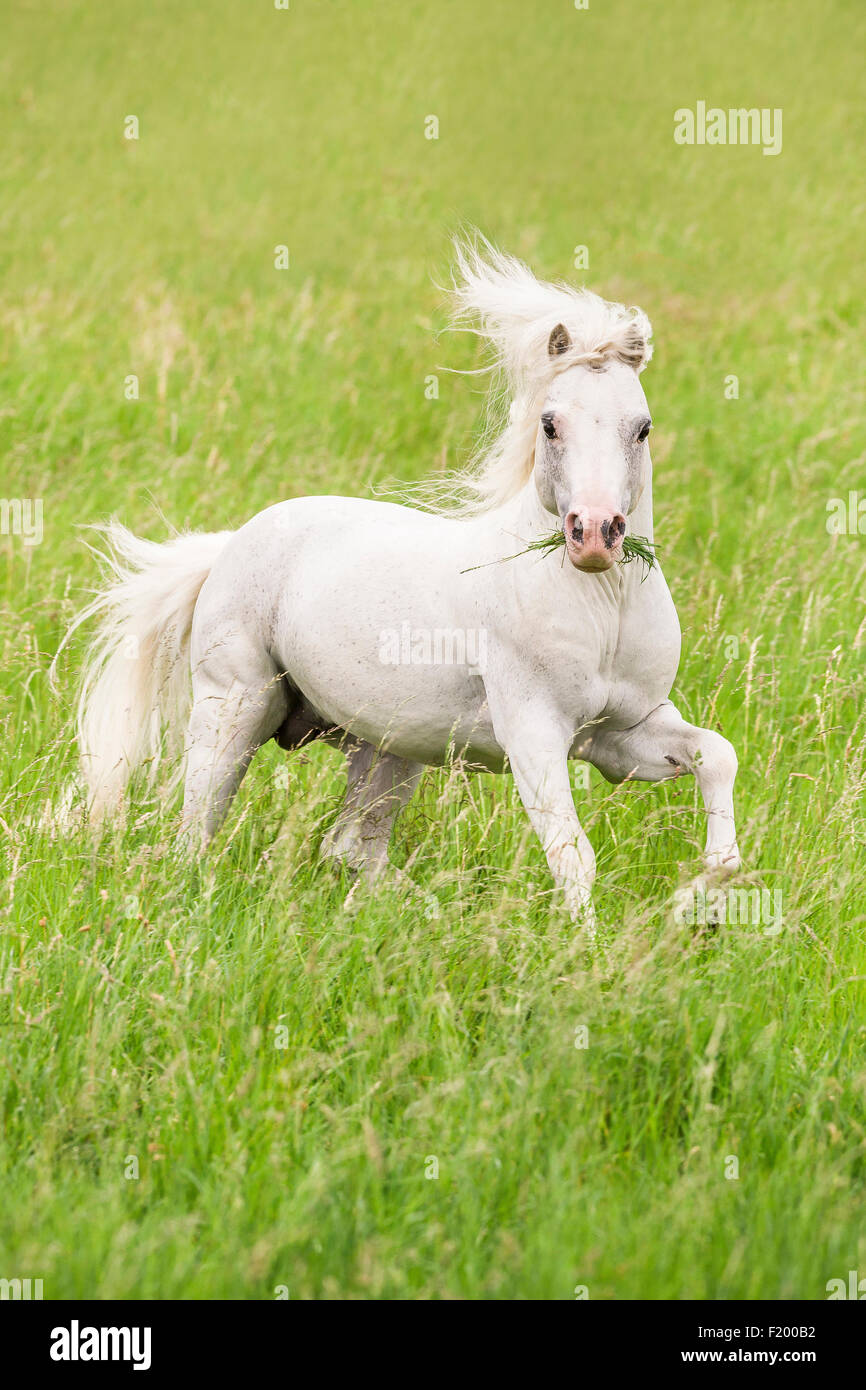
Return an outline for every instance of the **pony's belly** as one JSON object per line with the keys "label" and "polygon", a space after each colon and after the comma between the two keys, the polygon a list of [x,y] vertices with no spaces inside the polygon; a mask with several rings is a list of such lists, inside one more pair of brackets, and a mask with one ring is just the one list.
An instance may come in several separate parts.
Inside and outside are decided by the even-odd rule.
{"label": "pony's belly", "polygon": [[321,649],[286,663],[292,682],[300,692],[307,717],[320,729],[337,728],[409,760],[440,766],[455,755],[493,770],[501,770],[503,755],[494,735],[481,676],[453,668],[417,667],[383,668],[361,664],[345,667],[330,664]]}
{"label": "pony's belly", "polygon": [[482,672],[487,668],[489,627],[466,600],[472,587],[461,581],[452,527],[438,518],[360,503],[360,521],[351,507],[339,518],[340,544],[335,550],[332,518],[309,506],[302,515],[314,513],[270,566],[259,564],[263,586],[277,591],[268,649],[323,728],[333,726],[409,759],[437,765],[471,748],[475,760],[486,766],[501,762],[502,754],[493,735]]}
{"label": "pony's belly", "polygon": [[385,750],[412,761],[432,766],[441,766],[458,759],[466,765],[497,773],[504,771],[505,755],[492,734],[479,729],[477,720],[460,720],[453,729],[417,732],[402,730],[385,737],[381,744]]}

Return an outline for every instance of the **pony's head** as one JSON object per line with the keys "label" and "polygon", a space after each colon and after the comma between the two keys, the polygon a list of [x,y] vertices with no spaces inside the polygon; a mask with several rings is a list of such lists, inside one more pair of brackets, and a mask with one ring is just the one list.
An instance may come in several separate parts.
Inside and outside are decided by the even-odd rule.
{"label": "pony's head", "polygon": [[501,254],[480,237],[475,243],[458,245],[454,291],[461,321],[474,321],[492,346],[511,401],[508,423],[498,431],[474,470],[463,476],[465,511],[482,511],[503,504],[533,478],[540,502],[563,527],[568,556],[578,570],[605,571],[620,557],[629,517],[641,496],[650,467],[647,443],[651,420],[639,375],[651,356],[651,324],[642,312],[605,301],[589,291],[538,281],[521,261]]}
{"label": "pony's head", "polygon": [[[648,463],[647,440],[652,422],[636,369],[617,355],[602,359],[576,362],[554,375],[539,411],[534,457],[534,481],[540,500],[546,509],[558,517],[563,527],[569,559],[581,571],[602,571],[621,557],[630,514],[635,508],[645,485]],[[565,325],[557,324],[549,335],[548,353],[566,358],[573,344]]]}

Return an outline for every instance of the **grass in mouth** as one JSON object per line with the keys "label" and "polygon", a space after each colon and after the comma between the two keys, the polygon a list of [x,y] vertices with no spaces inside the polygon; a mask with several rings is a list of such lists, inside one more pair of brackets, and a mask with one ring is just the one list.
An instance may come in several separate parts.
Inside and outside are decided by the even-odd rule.
{"label": "grass in mouth", "polygon": [[[625,564],[639,558],[646,567],[643,578],[657,564],[655,544],[642,536],[626,536],[622,543],[622,557],[618,563]],[[558,529],[530,543],[521,551],[491,563],[500,563],[517,558],[532,551],[546,553],[566,544],[563,529]],[[467,573],[487,566],[483,565],[471,567],[460,572]]]}

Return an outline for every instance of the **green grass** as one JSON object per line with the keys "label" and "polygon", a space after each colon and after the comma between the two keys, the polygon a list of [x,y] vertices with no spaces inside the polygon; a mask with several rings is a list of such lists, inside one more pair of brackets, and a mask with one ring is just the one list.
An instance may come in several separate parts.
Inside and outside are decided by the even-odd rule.
{"label": "green grass", "polygon": [[[2,538],[2,889],[0,893],[0,1276],[44,1278],[46,1297],[256,1297],[454,1297],[649,1298],[823,1298],[827,1279],[866,1269],[866,855],[865,552],[861,536],[827,536],[826,502],[864,483],[862,5],[830,0],[807,16],[796,3],[526,5],[514,0],[315,4],[36,3],[17,0],[4,18],[0,224],[0,425],[5,495],[44,499],[43,544]],[[476,383],[445,369],[477,365],[473,339],[441,333],[449,232],[466,220],[550,277],[571,277],[649,312],[657,351],[644,380],[653,413],[657,543],[685,631],[675,698],[687,718],[721,728],[738,748],[740,841],[750,874],[783,893],[785,929],[775,938],[749,925],[696,933],[671,921],[670,895],[694,866],[704,830],[692,782],[613,789],[594,776],[577,800],[599,857],[599,940],[591,950],[562,917],[510,780],[431,770],[398,825],[393,852],[429,897],[355,894],[319,864],[316,845],[338,805],[344,776],[336,753],[261,754],[211,855],[191,868],[175,858],[176,807],[135,796],[127,824],[95,840],[84,830],[53,839],[40,818],[74,764],[70,719],[80,641],[61,659],[57,694],[46,673],[62,632],[96,575],[75,527],[113,514],[155,539],[172,523],[221,530],[282,497],[416,480],[466,459],[483,404]],[[784,152],[675,146],[672,112],[697,102],[784,109]],[[589,272],[572,271],[574,246],[589,246]],[[139,116],[140,140],[122,138],[126,115]],[[428,114],[440,117],[439,141],[423,139]],[[290,269],[273,268],[279,243],[290,246]],[[123,398],[128,375],[139,376],[140,400]]]}

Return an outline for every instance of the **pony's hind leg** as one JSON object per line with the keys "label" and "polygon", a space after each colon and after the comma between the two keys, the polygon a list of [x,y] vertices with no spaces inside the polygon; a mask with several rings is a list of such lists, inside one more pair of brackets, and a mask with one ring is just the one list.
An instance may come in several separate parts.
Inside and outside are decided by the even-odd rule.
{"label": "pony's hind leg", "polygon": [[[286,716],[287,699],[284,683],[267,654],[249,651],[243,661],[233,660],[230,669],[212,660],[203,661],[193,673],[193,704],[188,727],[183,821],[186,841],[190,847],[201,847],[208,842],[220,824],[256,750],[273,736]],[[233,673],[242,668],[243,681]]]}
{"label": "pony's hind leg", "polygon": [[386,752],[379,752],[368,742],[356,742],[347,749],[348,785],[345,803],[333,825],[324,837],[322,855],[374,879],[391,869],[387,853],[394,821],[400,809],[408,802],[421,776],[422,766]]}

